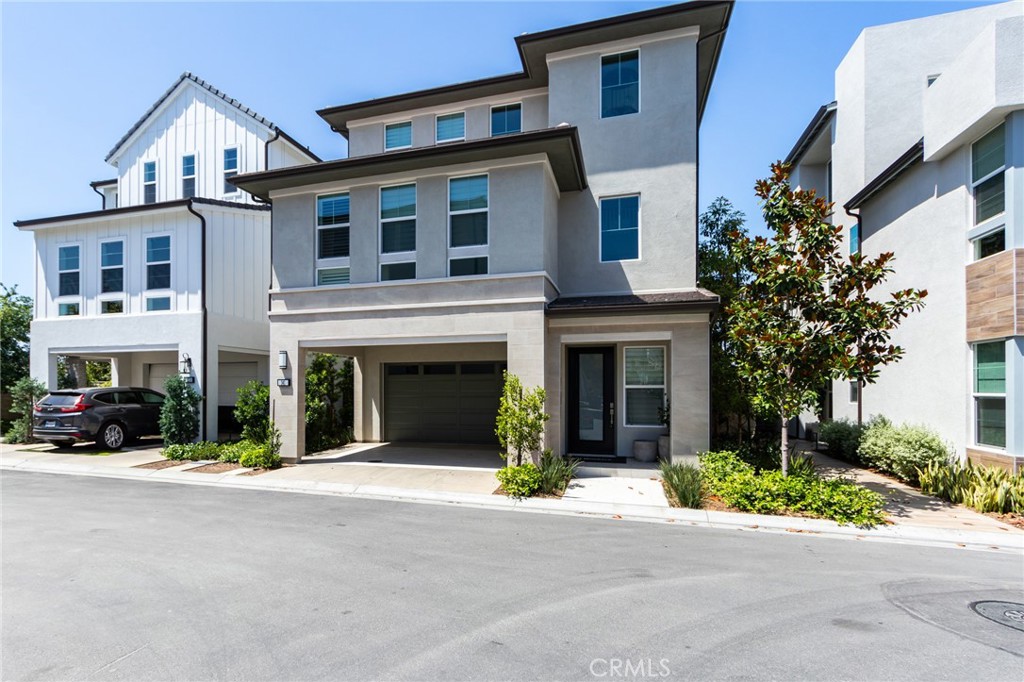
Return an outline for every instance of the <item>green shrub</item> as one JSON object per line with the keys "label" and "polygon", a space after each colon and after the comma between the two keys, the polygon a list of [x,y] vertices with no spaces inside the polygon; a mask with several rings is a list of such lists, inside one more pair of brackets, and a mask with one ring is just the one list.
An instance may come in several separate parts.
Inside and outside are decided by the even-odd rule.
{"label": "green shrub", "polygon": [[281,459],[279,454],[273,452],[265,445],[263,446],[255,446],[243,452],[239,460],[239,464],[244,467],[254,468],[271,469],[281,466]]}
{"label": "green shrub", "polygon": [[304,377],[306,391],[305,414],[305,427],[306,449],[309,454],[345,445],[352,440],[351,431],[353,424],[353,361],[349,358],[340,358],[331,354],[311,353]]}
{"label": "green shrub", "polygon": [[544,449],[538,469],[540,476],[539,492],[546,494],[563,493],[573,477],[579,464],[578,460],[570,458],[555,457],[550,449]]}
{"label": "green shrub", "polygon": [[527,389],[523,387],[519,377],[506,371],[503,374],[504,383],[497,416],[495,432],[505,453],[506,462],[515,461],[516,465],[522,465],[524,461],[530,461],[534,452],[540,447],[545,423],[551,416],[544,412],[546,393],[542,387]]}
{"label": "green shrub", "polygon": [[812,478],[817,476],[814,459],[810,454],[795,454],[790,456],[788,471],[788,475],[808,478]]}
{"label": "green shrub", "polygon": [[10,388],[11,400],[11,413],[20,415],[13,420],[5,435],[8,442],[13,443],[28,443],[34,440],[30,437],[34,404],[48,393],[45,385],[38,381],[26,376],[13,383]]}
{"label": "green shrub", "polygon": [[218,443],[206,441],[196,443],[174,444],[166,446],[163,451],[164,458],[172,460],[185,461],[219,460],[221,454],[221,447]]}
{"label": "green shrub", "polygon": [[937,433],[923,426],[905,425],[895,426],[883,417],[876,417],[871,420],[864,430],[860,440],[859,455],[864,463],[912,484],[918,484],[918,470],[925,468],[933,462],[942,463],[950,461],[953,455],[952,450]]}
{"label": "green shrub", "polygon": [[780,470],[757,470],[733,451],[702,452],[699,456],[705,491],[720,497],[725,504],[745,512],[765,514],[803,514],[866,527],[884,522],[883,499],[877,494],[852,482],[840,479],[822,479],[815,473],[810,457],[795,457],[791,463],[790,475],[784,477]]}
{"label": "green shrub", "polygon": [[823,422],[819,427],[819,440],[827,443],[827,453],[831,455],[852,463],[860,463],[858,453],[863,427],[846,419]]}
{"label": "green shrub", "polygon": [[242,428],[241,434],[242,439],[255,442],[264,442],[268,435],[269,413],[269,387],[254,379],[237,389],[237,399],[233,415]]}
{"label": "green shrub", "polygon": [[673,464],[663,461],[660,466],[662,478],[667,488],[680,506],[688,508],[701,508],[705,497],[702,474],[699,467],[691,464]]}
{"label": "green shrub", "polygon": [[1008,513],[1024,514],[1024,474],[1013,475],[1002,469],[994,467],[977,467],[968,462],[945,463],[934,461],[917,471],[922,491],[958,504],[962,504],[981,512]]}
{"label": "green shrub", "polygon": [[513,498],[525,498],[533,495],[540,489],[541,481],[541,473],[537,466],[531,463],[527,463],[516,466],[509,466],[499,470],[496,475],[504,491]]}
{"label": "green shrub", "polygon": [[200,423],[199,407],[203,398],[198,394],[177,374],[173,374],[165,380],[164,388],[166,397],[161,408],[159,423],[161,432],[165,445],[185,444],[194,441],[198,435]]}

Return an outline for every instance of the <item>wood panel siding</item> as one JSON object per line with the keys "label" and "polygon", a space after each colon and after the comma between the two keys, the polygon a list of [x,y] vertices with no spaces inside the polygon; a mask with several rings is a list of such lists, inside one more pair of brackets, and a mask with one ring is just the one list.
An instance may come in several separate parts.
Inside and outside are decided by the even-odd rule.
{"label": "wood panel siding", "polygon": [[970,264],[966,267],[966,322],[968,343],[1017,335],[1024,332],[1024,248],[1000,253]]}
{"label": "wood panel siding", "polygon": [[1018,473],[1024,466],[1024,457],[1019,457],[1009,454],[1003,454],[969,448],[967,448],[967,456],[969,461],[973,464],[981,466],[989,466],[1001,468],[1006,470],[1012,474]]}

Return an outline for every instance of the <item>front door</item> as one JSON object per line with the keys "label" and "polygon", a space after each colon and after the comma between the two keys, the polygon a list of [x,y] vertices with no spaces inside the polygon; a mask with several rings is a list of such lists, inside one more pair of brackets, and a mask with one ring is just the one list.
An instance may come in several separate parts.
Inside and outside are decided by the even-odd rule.
{"label": "front door", "polygon": [[568,393],[569,431],[568,444],[570,454],[584,454],[616,456],[615,424],[615,356],[614,347],[579,347],[568,349]]}

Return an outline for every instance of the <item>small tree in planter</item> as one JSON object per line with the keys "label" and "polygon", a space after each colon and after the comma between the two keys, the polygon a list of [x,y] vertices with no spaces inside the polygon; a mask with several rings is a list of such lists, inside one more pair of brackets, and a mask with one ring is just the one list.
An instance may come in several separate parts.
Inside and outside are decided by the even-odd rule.
{"label": "small tree in planter", "polygon": [[165,380],[164,388],[166,396],[162,406],[159,422],[161,432],[165,445],[186,444],[194,441],[199,433],[200,422],[199,409],[202,399],[179,374],[173,374]]}
{"label": "small tree in planter", "polygon": [[537,387],[531,390],[524,389],[518,377],[505,371],[503,393],[501,397],[495,432],[501,445],[505,450],[506,461],[511,464],[514,457],[515,466],[522,466],[524,454],[532,464],[533,453],[539,450],[545,423],[551,416],[544,412],[544,403],[547,395],[542,387]]}
{"label": "small tree in planter", "polygon": [[659,422],[670,431],[666,434],[659,436],[658,443],[658,454],[661,459],[670,463],[670,449],[671,441],[670,430],[671,426],[670,421],[671,407],[670,401],[667,400],[663,407],[658,408],[658,412]]}

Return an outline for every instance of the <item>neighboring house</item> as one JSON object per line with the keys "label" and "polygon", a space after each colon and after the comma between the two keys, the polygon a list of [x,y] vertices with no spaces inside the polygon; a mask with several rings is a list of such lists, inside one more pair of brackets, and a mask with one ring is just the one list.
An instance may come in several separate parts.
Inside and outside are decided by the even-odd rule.
{"label": "neighboring house", "polygon": [[102,210],[15,222],[19,229],[34,232],[36,265],[35,317],[31,331],[31,374],[56,389],[58,355],[112,362],[112,383],[162,389],[166,376],[184,371],[206,400],[202,436],[213,439],[218,435],[218,411],[229,418],[236,388],[252,378],[268,381],[269,327],[267,317],[267,288],[270,281],[270,209],[227,182],[236,174],[320,161],[273,124],[191,74],[185,72],[115,146],[105,159],[117,169],[117,178],[90,183],[102,199]]}
{"label": "neighboring house", "polygon": [[829,196],[836,204],[835,222],[843,224],[849,248],[871,258],[889,250],[895,254],[888,290],[916,287],[928,289],[925,309],[905,320],[893,339],[907,350],[901,362],[882,368],[879,380],[858,390],[857,384],[835,383],[830,409],[834,418],[883,415],[894,421],[927,424],[949,441],[961,457],[1014,469],[1024,463],[1024,19],[1017,1],[870,28],[864,30],[835,72],[836,101],[820,109],[786,160],[795,165],[793,182]]}
{"label": "neighboring house", "polygon": [[305,453],[303,372],[309,351],[335,352],[355,359],[355,438],[360,441],[424,441],[492,443],[503,369],[547,390],[548,425],[544,442],[557,453],[602,457],[631,456],[634,439],[655,440],[663,432],[658,412],[670,399],[672,457],[690,456],[709,445],[709,318],[719,299],[696,285],[698,130],[733,3],[698,1],[516,37],[523,72],[325,109],[318,113],[349,142],[350,158],[234,178],[237,185],[274,205],[271,303],[272,398],[286,456],[299,458]]}

